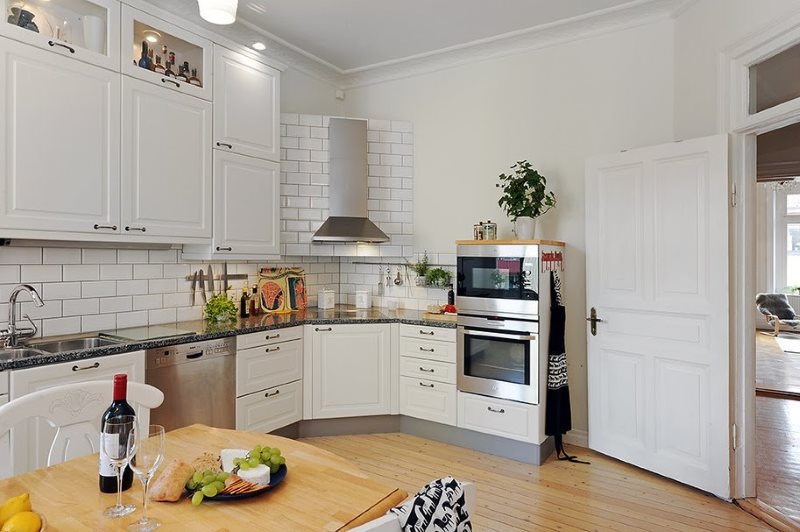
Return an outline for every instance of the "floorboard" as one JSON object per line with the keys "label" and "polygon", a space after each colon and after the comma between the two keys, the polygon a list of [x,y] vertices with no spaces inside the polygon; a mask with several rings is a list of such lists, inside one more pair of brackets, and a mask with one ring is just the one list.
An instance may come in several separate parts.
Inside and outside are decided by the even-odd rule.
{"label": "floorboard", "polygon": [[[756,332],[756,388],[760,391],[783,392],[795,394],[800,394],[800,353],[785,353],[773,337]],[[787,335],[787,340],[797,341],[797,351],[800,351],[800,335]]]}
{"label": "floorboard", "polygon": [[758,396],[756,400],[756,468],[757,483],[756,490],[758,499],[766,503],[785,515],[800,523],[800,401]]}
{"label": "floorboard", "polygon": [[474,523],[476,531],[595,530],[645,530],[650,531],[673,530],[739,531],[770,530],[766,525],[734,505],[684,485],[584,449],[570,449],[592,463],[585,465],[551,459],[539,467],[404,434],[377,434],[307,438],[302,440],[354,461],[369,475],[387,480],[412,493],[432,479],[448,475],[476,482],[478,503]]}

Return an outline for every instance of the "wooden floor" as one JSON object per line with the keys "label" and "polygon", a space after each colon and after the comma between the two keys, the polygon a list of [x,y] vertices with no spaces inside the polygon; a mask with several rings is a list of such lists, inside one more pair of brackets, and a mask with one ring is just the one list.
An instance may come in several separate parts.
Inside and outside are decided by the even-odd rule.
{"label": "wooden floor", "polygon": [[[784,352],[773,337],[759,333],[756,336],[756,388],[760,391],[784,392],[800,394],[800,354]],[[787,335],[786,338],[797,338],[798,350],[800,352],[800,335]]]}
{"label": "wooden floor", "polygon": [[758,499],[766,503],[796,521],[800,522],[800,401],[796,400],[757,396],[756,401],[756,466],[757,486],[756,491]]}
{"label": "wooden floor", "polygon": [[474,518],[475,531],[596,530],[715,530],[771,530],[766,525],[732,504],[658,476],[583,449],[571,449],[583,458],[591,461],[591,465],[574,464],[551,459],[544,466],[538,467],[404,434],[380,434],[308,438],[302,440],[352,460],[371,476],[388,480],[412,494],[430,480],[447,475],[476,482],[478,509]]}

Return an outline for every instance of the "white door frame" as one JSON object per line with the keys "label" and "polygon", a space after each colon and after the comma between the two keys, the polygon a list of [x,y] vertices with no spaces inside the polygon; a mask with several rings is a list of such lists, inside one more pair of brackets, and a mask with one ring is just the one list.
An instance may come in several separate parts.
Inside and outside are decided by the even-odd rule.
{"label": "white door frame", "polygon": [[720,91],[718,131],[730,134],[730,160],[729,164],[731,185],[730,244],[730,259],[729,272],[731,283],[730,339],[733,359],[731,381],[732,396],[731,401],[732,418],[734,423],[731,492],[733,498],[755,497],[756,493],[755,420],[755,317],[753,309],[757,287],[756,227],[757,223],[756,135],[780,128],[800,121],[800,97],[755,114],[748,114],[749,84],[748,67],[800,42],[800,13],[790,17],[783,17],[724,50],[720,57],[719,84]]}

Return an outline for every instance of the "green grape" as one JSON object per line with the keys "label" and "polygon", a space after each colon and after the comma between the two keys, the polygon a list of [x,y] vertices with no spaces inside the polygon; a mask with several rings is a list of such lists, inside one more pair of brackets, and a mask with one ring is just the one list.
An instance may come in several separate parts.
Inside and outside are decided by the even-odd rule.
{"label": "green grape", "polygon": [[270,463],[274,465],[280,465],[280,460],[281,456],[279,455],[272,455],[270,459]]}
{"label": "green grape", "polygon": [[228,477],[230,475],[226,472],[221,472],[216,475],[216,480],[224,482]]}
{"label": "green grape", "polygon": [[279,465],[283,465],[287,462],[286,461],[285,457],[281,456],[280,457]]}
{"label": "green grape", "polygon": [[203,486],[205,486],[215,481],[216,479],[216,475],[208,473],[203,477],[202,482]]}
{"label": "green grape", "polygon": [[247,461],[240,463],[240,469],[245,471],[250,469],[251,468],[248,462]]}
{"label": "green grape", "polygon": [[255,458],[251,458],[247,461],[250,467],[255,467],[259,465],[260,464],[260,460],[259,459],[254,457]]}
{"label": "green grape", "polygon": [[204,486],[203,487],[200,493],[205,496],[211,498],[215,497],[217,495],[218,491],[215,485],[211,484]]}
{"label": "green grape", "polygon": [[199,471],[195,471],[192,477],[192,479],[195,484],[200,483],[203,477],[203,473]]}
{"label": "green grape", "polygon": [[270,454],[267,450],[263,450],[260,456],[262,463],[264,463],[268,461],[271,455]]}
{"label": "green grape", "polygon": [[270,464],[269,467],[271,475],[272,474],[276,474],[280,467],[280,464]]}
{"label": "green grape", "polygon": [[224,482],[218,480],[210,485],[215,487],[218,493],[223,491],[225,488]]}
{"label": "green grape", "polygon": [[260,445],[256,445],[252,451],[252,455],[253,453],[255,455],[260,453],[263,449],[264,448]]}
{"label": "green grape", "polygon": [[195,483],[193,479],[189,479],[186,484],[186,488],[190,490],[190,491],[194,491],[197,487],[197,483]]}
{"label": "green grape", "polygon": [[193,494],[192,499],[192,505],[198,506],[202,503],[204,496],[204,495],[202,491],[198,491]]}

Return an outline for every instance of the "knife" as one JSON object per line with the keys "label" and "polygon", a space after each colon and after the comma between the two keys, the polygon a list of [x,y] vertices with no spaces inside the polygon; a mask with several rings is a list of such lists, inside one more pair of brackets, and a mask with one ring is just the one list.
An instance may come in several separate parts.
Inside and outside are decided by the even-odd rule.
{"label": "knife", "polygon": [[209,287],[212,297],[215,295],[215,286],[212,266],[209,263],[207,275],[209,282]]}
{"label": "knife", "polygon": [[196,294],[196,289],[198,278],[198,273],[199,272],[195,271],[192,277],[191,286],[191,294],[190,296],[191,306],[195,306]]}
{"label": "knife", "polygon": [[223,267],[223,285],[222,290],[227,293],[228,287],[228,271],[227,262],[224,262]]}
{"label": "knife", "polygon": [[207,299],[205,287],[204,274],[202,269],[200,269],[198,273],[199,277],[199,285],[201,293],[202,298],[204,305],[207,303]]}

